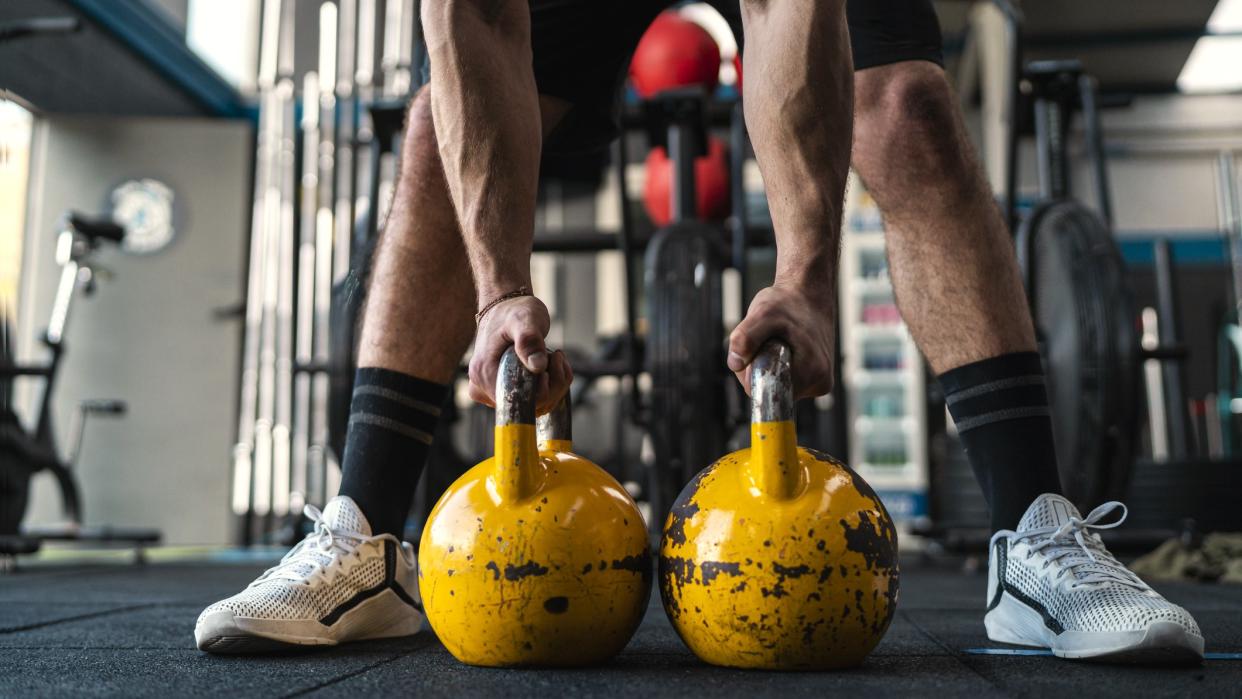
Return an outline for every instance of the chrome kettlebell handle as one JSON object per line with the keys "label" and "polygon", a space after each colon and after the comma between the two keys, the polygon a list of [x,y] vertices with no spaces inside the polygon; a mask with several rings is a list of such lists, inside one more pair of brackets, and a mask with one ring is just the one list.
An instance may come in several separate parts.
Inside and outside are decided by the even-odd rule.
{"label": "chrome kettlebell handle", "polygon": [[547,413],[537,418],[537,433],[540,441],[552,440],[563,441],[572,441],[572,424],[569,392]]}
{"label": "chrome kettlebell handle", "polygon": [[790,421],[794,419],[791,360],[793,352],[784,341],[774,339],[765,343],[756,355],[751,365],[752,422],[775,422]]}
{"label": "chrome kettlebell handle", "polygon": [[502,356],[499,364],[496,385],[496,426],[522,424],[531,425],[535,424],[535,400],[536,384],[535,375],[522,364],[513,347],[509,347]]}

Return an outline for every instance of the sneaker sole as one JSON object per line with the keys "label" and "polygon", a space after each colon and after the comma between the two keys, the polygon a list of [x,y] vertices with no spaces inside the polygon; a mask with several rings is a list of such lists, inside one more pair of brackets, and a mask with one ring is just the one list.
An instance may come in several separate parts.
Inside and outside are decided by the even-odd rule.
{"label": "sneaker sole", "polygon": [[314,644],[303,644],[287,642],[255,635],[221,635],[206,638],[198,642],[198,649],[212,654],[227,655],[271,654],[301,650],[305,650],[311,647],[326,647],[338,645],[334,642],[329,642]]}
{"label": "sneaker sole", "polygon": [[195,630],[196,645],[200,650],[211,653],[232,655],[277,653],[333,646],[348,642],[412,636],[422,628],[423,616],[399,601],[393,593],[385,592],[364,602],[348,612],[331,627],[326,627],[313,620],[277,621],[235,616],[227,611],[221,611],[200,619]]}
{"label": "sneaker sole", "polygon": [[1107,633],[1066,632],[1056,634],[1044,624],[1041,614],[1004,592],[1001,602],[984,617],[989,639],[1001,643],[1050,649],[1056,657],[1111,663],[1179,665],[1197,665],[1203,662],[1204,641],[1178,624],[1165,621],[1152,623],[1145,630]]}

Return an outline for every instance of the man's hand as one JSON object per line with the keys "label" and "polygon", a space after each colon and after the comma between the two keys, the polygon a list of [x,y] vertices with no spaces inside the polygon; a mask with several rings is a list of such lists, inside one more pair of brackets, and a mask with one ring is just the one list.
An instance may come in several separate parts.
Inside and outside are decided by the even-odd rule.
{"label": "man's hand", "polygon": [[501,356],[509,346],[513,346],[522,364],[537,376],[536,412],[541,414],[547,412],[565,395],[572,381],[572,372],[563,351],[548,352],[544,340],[550,326],[549,314],[544,304],[532,295],[504,301],[489,309],[480,322],[469,367],[470,388],[469,395],[473,400],[494,407],[497,373]]}
{"label": "man's hand", "polygon": [[833,375],[835,343],[836,298],[831,285],[820,291],[778,284],[761,290],[752,301],[745,317],[731,334],[727,364],[750,394],[750,364],[765,342],[774,338],[784,339],[792,349],[793,390],[795,399],[824,395],[832,390],[834,379]]}

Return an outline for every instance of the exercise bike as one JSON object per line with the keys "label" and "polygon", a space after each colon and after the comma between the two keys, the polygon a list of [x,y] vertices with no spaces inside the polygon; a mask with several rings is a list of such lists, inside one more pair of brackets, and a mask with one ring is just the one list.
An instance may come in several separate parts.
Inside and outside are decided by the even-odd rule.
{"label": "exercise bike", "polygon": [[[55,540],[96,543],[126,543],[134,545],[137,560],[142,561],[143,547],[159,542],[161,535],[158,530],[84,526],[82,499],[74,469],[80,454],[87,420],[92,417],[118,417],[125,414],[127,406],[120,400],[87,400],[79,403],[67,451],[62,452],[57,444],[53,422],[53,398],[57,377],[65,352],[64,333],[76,293],[94,294],[100,278],[108,274],[94,264],[94,255],[102,246],[121,243],[126,230],[109,220],[89,218],[71,212],[63,218],[55,256],[62,271],[43,342],[50,357],[44,364],[18,364],[14,360],[6,321],[0,339],[0,565],[10,564],[13,556],[37,551],[43,541]],[[59,488],[66,524],[53,527],[21,527],[28,505],[32,477],[43,470],[51,474]],[[13,385],[19,377],[42,378],[43,390],[34,430],[25,429],[12,407]]]}

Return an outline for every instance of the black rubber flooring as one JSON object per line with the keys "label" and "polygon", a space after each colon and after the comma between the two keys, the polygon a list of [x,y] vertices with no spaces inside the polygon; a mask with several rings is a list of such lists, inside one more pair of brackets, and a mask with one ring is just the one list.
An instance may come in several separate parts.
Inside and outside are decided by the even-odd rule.
{"label": "black rubber flooring", "polygon": [[456,662],[428,631],[407,639],[364,643],[298,654],[261,657],[215,657],[195,650],[191,631],[200,608],[241,588],[264,567],[258,564],[155,564],[145,567],[41,568],[0,577],[0,697],[53,696],[299,696],[635,696],[791,696],[849,692],[856,696],[1202,696],[1242,696],[1242,587],[1168,583],[1157,587],[1195,614],[1206,635],[1209,653],[1222,656],[1190,669],[1104,666],[1064,661],[1044,656],[982,654],[981,649],[1007,650],[986,640],[982,624],[985,578],[942,563],[935,567],[905,562],[898,615],[882,643],[859,670],[823,674],[732,671],[703,665],[686,650],[670,627],[656,598],[635,638],[621,655],[605,666],[572,671],[494,670],[466,667]]}

